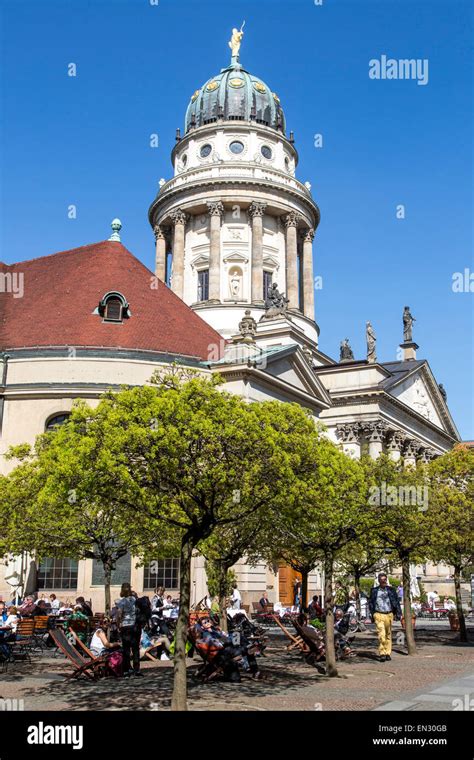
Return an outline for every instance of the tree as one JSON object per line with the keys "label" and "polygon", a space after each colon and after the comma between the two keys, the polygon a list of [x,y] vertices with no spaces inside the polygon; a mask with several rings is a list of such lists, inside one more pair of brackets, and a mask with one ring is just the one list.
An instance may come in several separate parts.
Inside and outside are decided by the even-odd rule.
{"label": "tree", "polygon": [[156,546],[156,538],[151,535],[147,543],[144,533],[137,537],[127,521],[123,520],[119,507],[122,503],[123,495],[117,487],[118,481],[104,476],[104,469],[107,465],[99,436],[91,435],[88,426],[91,420],[89,406],[79,402],[66,423],[38,437],[34,448],[22,446],[11,449],[7,457],[21,461],[5,480],[5,487],[0,490],[0,512],[7,524],[8,551],[12,553],[27,551],[34,554],[38,560],[47,556],[97,560],[101,564],[104,574],[104,600],[106,613],[111,609],[111,580],[117,561],[128,553],[143,552],[146,543]]}
{"label": "tree", "polygon": [[382,455],[376,460],[365,459],[363,464],[371,481],[369,503],[379,513],[375,521],[382,545],[386,551],[392,549],[400,562],[402,570],[403,600],[403,612],[408,655],[416,654],[416,648],[412,620],[410,581],[410,563],[422,561],[427,556],[430,540],[427,512],[429,501],[429,488],[427,482],[426,467],[422,465],[404,467],[402,462],[393,462],[387,455]]}
{"label": "tree", "polygon": [[340,551],[367,528],[367,492],[363,471],[359,462],[349,458],[317,430],[297,443],[303,448],[298,451],[298,464],[294,471],[295,477],[285,497],[273,510],[272,518],[271,552],[291,558],[301,568],[313,569],[318,560],[322,560],[325,575],[324,594],[326,617],[326,671],[329,676],[337,676],[334,641],[334,602],[333,579],[335,563]]}
{"label": "tree", "polygon": [[474,563],[474,452],[461,444],[429,464],[430,490],[430,525],[431,545],[430,558],[437,562],[443,561],[454,567],[455,597],[460,626],[460,639],[465,642],[468,640],[464,613],[461,596],[461,578],[464,570]]}
{"label": "tree", "polygon": [[[112,522],[110,534],[115,540],[131,536],[137,539],[136,552],[148,553],[149,547],[140,546],[143,537],[156,536],[158,541],[178,537],[180,546],[180,607],[176,633],[172,709],[186,710],[186,666],[185,655],[190,597],[192,552],[215,531],[239,522],[260,509],[283,490],[292,475],[293,460],[291,442],[314,428],[313,422],[299,406],[274,402],[247,404],[243,399],[217,390],[218,378],[209,381],[197,378],[184,383],[178,373],[163,378],[155,377],[153,385],[123,389],[120,393],[105,393],[98,406],[92,409],[83,404],[75,407],[68,427],[58,430],[54,438],[57,444],[48,450],[45,461],[37,450],[34,464],[44,481],[38,494],[42,509],[51,503],[64,511],[66,528],[69,533],[82,530],[79,519],[70,524],[71,506],[63,497],[74,489],[82,516],[87,504],[99,518],[107,515]],[[32,500],[28,498],[28,508],[33,509]],[[113,508],[106,507],[108,498]]]}
{"label": "tree", "polygon": [[[260,551],[262,524],[262,513],[265,507],[261,507],[258,511],[247,516],[242,521],[230,523],[221,527],[218,532],[213,532],[209,538],[199,544],[200,553],[206,558],[206,571],[208,578],[208,588],[211,595],[217,595],[219,599],[220,623],[222,630],[227,631],[227,623],[226,600],[232,589],[232,584],[235,580],[235,574],[231,572],[231,568],[246,555],[248,562],[257,561]],[[238,490],[233,497],[238,501],[240,497]]]}
{"label": "tree", "polygon": [[338,568],[345,574],[353,578],[354,584],[356,608],[359,621],[361,617],[361,602],[360,598],[361,590],[360,583],[362,578],[366,575],[380,569],[385,562],[386,550],[380,544],[380,540],[377,535],[377,531],[375,529],[371,534],[367,531],[362,538],[347,545],[341,554],[338,560]]}

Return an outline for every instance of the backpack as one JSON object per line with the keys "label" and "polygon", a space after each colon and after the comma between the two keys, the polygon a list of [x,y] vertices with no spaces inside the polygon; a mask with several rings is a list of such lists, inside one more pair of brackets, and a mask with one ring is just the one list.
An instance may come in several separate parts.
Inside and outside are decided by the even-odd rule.
{"label": "backpack", "polygon": [[136,618],[136,624],[141,628],[147,626],[151,618],[151,604],[149,599],[147,596],[143,596],[135,600]]}

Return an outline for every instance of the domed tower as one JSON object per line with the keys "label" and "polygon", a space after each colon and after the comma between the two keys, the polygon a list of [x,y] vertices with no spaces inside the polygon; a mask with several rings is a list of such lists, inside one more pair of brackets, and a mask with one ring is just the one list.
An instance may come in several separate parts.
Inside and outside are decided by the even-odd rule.
{"label": "domed tower", "polygon": [[[275,283],[288,299],[288,316],[316,346],[319,331],[314,319],[313,237],[321,216],[308,186],[297,180],[295,174],[298,158],[292,132],[286,137],[285,117],[278,96],[259,78],[248,72],[240,63],[239,52],[242,31],[234,30],[229,46],[232,50],[231,64],[193,93],[186,112],[184,137],[177,129],[176,144],[171,155],[175,177],[161,184],[158,194],[149,211],[149,220],[156,238],[156,274],[161,280],[169,281],[171,289],[226,338],[234,334],[247,308],[258,322],[265,312],[264,302],[270,286]],[[171,275],[167,277],[168,254],[171,254]]]}

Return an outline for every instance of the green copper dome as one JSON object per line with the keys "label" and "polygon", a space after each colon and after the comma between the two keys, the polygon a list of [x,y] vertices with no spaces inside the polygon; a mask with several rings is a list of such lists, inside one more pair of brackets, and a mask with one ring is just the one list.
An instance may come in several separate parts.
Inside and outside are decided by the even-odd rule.
{"label": "green copper dome", "polygon": [[234,58],[230,66],[221,70],[220,74],[210,79],[199,89],[195,91],[188,106],[185,121],[185,131],[221,120],[252,121],[275,129],[285,133],[285,118],[278,96],[260,79],[252,75],[243,68]]}

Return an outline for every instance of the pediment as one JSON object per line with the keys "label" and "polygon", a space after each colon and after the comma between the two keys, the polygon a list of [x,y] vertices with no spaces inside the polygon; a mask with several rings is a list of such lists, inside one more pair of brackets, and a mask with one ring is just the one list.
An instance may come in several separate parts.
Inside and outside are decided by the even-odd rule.
{"label": "pediment", "polygon": [[408,407],[442,430],[458,438],[458,433],[446,402],[441,393],[427,362],[397,382],[386,388],[387,392]]}
{"label": "pediment", "polygon": [[223,257],[223,261],[227,263],[248,263],[248,256],[246,256],[239,251],[233,251]]}
{"label": "pediment", "polygon": [[263,265],[269,267],[273,269],[278,269],[279,267],[279,263],[278,259],[270,255],[267,255],[263,257]]}
{"label": "pediment", "polygon": [[288,385],[288,387],[296,389],[312,396],[319,400],[325,408],[332,405],[330,397],[319,378],[315,374],[313,370],[309,365],[303,353],[299,347],[291,347],[290,350],[279,352],[269,357],[266,360],[265,372]]}
{"label": "pediment", "polygon": [[209,266],[209,256],[206,256],[201,254],[195,258],[191,263],[192,268],[199,268],[203,266]]}

